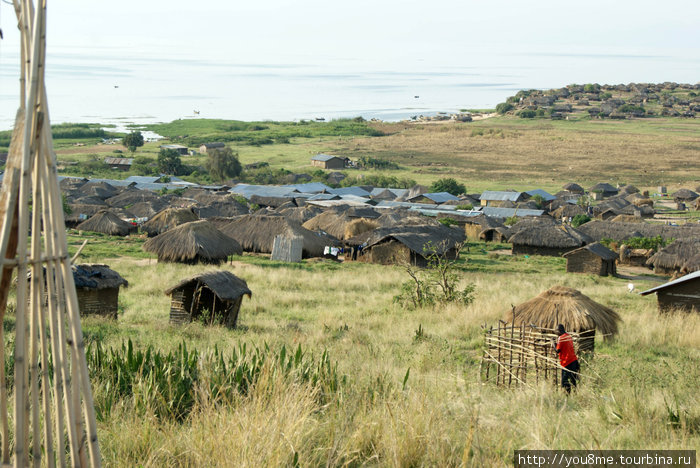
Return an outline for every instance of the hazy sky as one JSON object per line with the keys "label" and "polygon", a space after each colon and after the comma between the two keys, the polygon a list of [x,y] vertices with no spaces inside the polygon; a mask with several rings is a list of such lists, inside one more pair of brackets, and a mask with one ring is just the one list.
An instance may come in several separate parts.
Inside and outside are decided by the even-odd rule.
{"label": "hazy sky", "polygon": [[[320,0],[261,0],[251,1],[211,0],[207,1],[151,0],[101,1],[97,0],[65,0],[61,2],[49,2],[49,52],[73,52],[84,48],[101,50],[108,55],[125,53],[149,56],[159,54],[185,58],[201,57],[211,59],[222,57],[244,61],[317,60],[333,57],[370,63],[399,60],[454,61],[467,64],[471,53],[502,53],[506,48],[518,53],[601,53],[643,55],[682,55],[696,67],[700,58],[700,0],[645,1],[591,0],[584,2],[553,1],[451,0],[435,1],[355,0],[351,2]],[[12,48],[17,39],[14,13],[9,5],[2,4],[1,20],[6,39],[2,47]]]}
{"label": "hazy sky", "polygon": [[[700,0],[635,1],[623,0],[555,1],[453,0],[435,1],[357,0],[350,2],[311,0],[202,1],[150,0],[107,2],[100,0],[49,0],[47,82],[54,117],[59,120],[90,121],[130,117],[141,121],[166,120],[193,115],[193,109],[202,109],[201,116],[245,119],[286,119],[359,115],[393,119],[417,112],[492,107],[519,89],[560,87],[571,83],[696,82],[700,81]],[[5,38],[0,44],[0,127],[10,127],[17,97],[18,33],[12,7],[0,0],[0,22]]]}

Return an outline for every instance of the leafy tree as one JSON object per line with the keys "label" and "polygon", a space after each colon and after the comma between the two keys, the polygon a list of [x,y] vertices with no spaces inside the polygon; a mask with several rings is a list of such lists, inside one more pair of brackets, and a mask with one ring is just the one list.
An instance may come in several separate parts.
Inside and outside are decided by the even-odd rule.
{"label": "leafy tree", "polygon": [[499,103],[496,107],[496,109],[497,113],[501,114],[505,114],[505,113],[510,111],[513,110],[514,106],[512,104],[508,103]]}
{"label": "leafy tree", "polygon": [[223,181],[229,178],[235,177],[241,174],[242,170],[241,164],[238,158],[238,153],[233,151],[227,147],[211,150],[207,153],[208,157],[206,164],[206,167],[214,181]]}
{"label": "leafy tree", "polygon": [[123,137],[122,143],[133,153],[140,147],[144,146],[144,140],[143,136],[140,131],[135,131],[137,132],[132,132]]}
{"label": "leafy tree", "polygon": [[458,182],[453,178],[444,178],[436,181],[431,184],[430,189],[431,192],[447,192],[451,194],[456,196],[466,192],[466,187]]}
{"label": "leafy tree", "polygon": [[537,115],[535,110],[528,109],[524,109],[519,112],[518,115],[521,118],[533,118]]}
{"label": "leafy tree", "polygon": [[163,149],[159,152],[158,159],[158,170],[164,174],[178,175],[182,172],[183,166],[180,155],[176,150],[170,149]]}
{"label": "leafy tree", "polygon": [[531,200],[535,202],[537,206],[540,210],[545,203],[545,200],[543,196],[539,194],[536,194],[531,197]]}

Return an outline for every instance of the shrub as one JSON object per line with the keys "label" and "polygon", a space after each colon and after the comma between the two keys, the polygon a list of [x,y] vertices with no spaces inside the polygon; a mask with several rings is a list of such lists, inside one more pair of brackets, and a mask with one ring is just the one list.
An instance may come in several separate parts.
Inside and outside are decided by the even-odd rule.
{"label": "shrub", "polygon": [[573,217],[571,224],[574,228],[576,228],[590,221],[591,219],[590,217],[584,214],[578,214]]}
{"label": "shrub", "polygon": [[496,112],[500,114],[504,114],[514,109],[514,107],[511,103],[507,102],[503,103],[499,103],[496,107]]}
{"label": "shrub", "polygon": [[536,117],[537,114],[535,110],[528,109],[524,109],[524,110],[519,111],[518,116],[521,118],[532,118]]}
{"label": "shrub", "polygon": [[430,192],[446,192],[456,196],[466,192],[466,188],[464,184],[459,183],[456,179],[452,178],[442,178],[432,183],[430,187]]}
{"label": "shrub", "polygon": [[474,208],[473,205],[468,203],[469,204],[465,204],[457,205],[456,208],[458,210],[471,210]]}

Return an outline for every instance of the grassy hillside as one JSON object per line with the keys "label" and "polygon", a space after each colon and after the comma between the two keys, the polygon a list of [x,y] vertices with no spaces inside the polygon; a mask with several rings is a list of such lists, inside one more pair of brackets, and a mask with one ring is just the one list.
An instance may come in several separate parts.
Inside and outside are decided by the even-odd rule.
{"label": "grassy hillside", "polygon": [[[463,253],[458,270],[460,282],[476,284],[476,298],[471,306],[444,305],[411,311],[392,302],[407,274],[399,267],[308,260],[290,266],[258,256],[237,256],[232,264],[221,266],[246,280],[254,296],[244,301],[236,331],[194,323],[186,326],[168,325],[169,299],[162,291],[181,279],[211,267],[159,264],[138,251],[143,239],[122,239],[117,246],[107,237],[92,237],[83,253],[83,260],[106,262],[124,276],[131,285],[120,294],[120,316],[117,322],[91,317],[83,320],[88,342],[118,349],[129,338],[137,350],[152,348],[166,355],[185,343],[189,351],[211,352],[215,348],[224,356],[233,356],[244,343],[249,351],[268,349],[276,357],[282,348],[302,350],[307,361],[317,363],[325,352],[339,375],[337,388],[273,371],[278,365],[264,366],[247,391],[218,396],[206,390],[218,380],[203,368],[198,380],[206,385],[190,389],[194,406],[184,419],[159,416],[159,400],[144,380],[130,393],[111,400],[111,391],[99,378],[94,381],[101,447],[106,466],[199,466],[360,465],[503,466],[511,463],[513,449],[556,448],[583,449],[696,448],[700,443],[700,406],[696,388],[700,373],[695,363],[700,357],[700,316],[659,316],[654,298],[628,294],[625,279],[565,274],[563,258],[494,256],[491,251],[505,246],[476,243]],[[495,324],[511,307],[556,284],[571,286],[618,311],[624,320],[617,339],[597,342],[595,358],[584,361],[581,390],[569,399],[550,386],[533,384],[520,389],[502,389],[480,380],[481,324]],[[634,279],[639,289],[657,285],[661,278]],[[71,236],[71,252],[83,240],[75,231]],[[14,331],[14,315],[6,317],[5,330]]]}

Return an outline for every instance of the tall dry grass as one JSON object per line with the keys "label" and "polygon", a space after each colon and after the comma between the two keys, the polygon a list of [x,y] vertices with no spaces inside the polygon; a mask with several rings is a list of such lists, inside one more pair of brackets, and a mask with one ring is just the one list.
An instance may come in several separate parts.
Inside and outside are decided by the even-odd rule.
{"label": "tall dry grass", "polygon": [[[251,393],[217,406],[200,403],[185,422],[177,423],[136,416],[126,401],[116,405],[109,418],[100,422],[100,439],[107,466],[286,466],[298,462],[300,466],[382,465],[387,466],[501,466],[511,463],[513,449],[567,448],[571,449],[694,448],[700,445],[700,404],[696,389],[700,376],[700,317],[693,315],[659,316],[654,298],[627,293],[626,280],[563,274],[540,263],[539,271],[524,273],[462,273],[462,281],[477,284],[475,303],[467,308],[455,305],[415,310],[402,309],[392,301],[406,275],[400,268],[363,264],[307,263],[289,266],[246,258],[223,267],[246,279],[254,297],[243,302],[237,331],[194,324],[178,328],[167,323],[169,300],[161,291],[184,277],[211,267],[154,264],[125,259],[108,262],[131,283],[121,297],[124,311],[117,324],[93,318],[85,319],[87,337],[114,345],[129,337],[139,346],[151,344],[167,350],[184,340],[188,347],[230,349],[242,342],[263,346],[298,346],[317,355],[326,350],[348,381],[327,400],[317,398],[319,388],[285,379],[260,379]],[[478,375],[482,340],[481,325],[496,323],[511,307],[556,284],[571,286],[618,311],[625,320],[617,339],[597,342],[595,358],[584,363],[582,386],[570,399],[543,382],[511,390],[482,383]]]}

